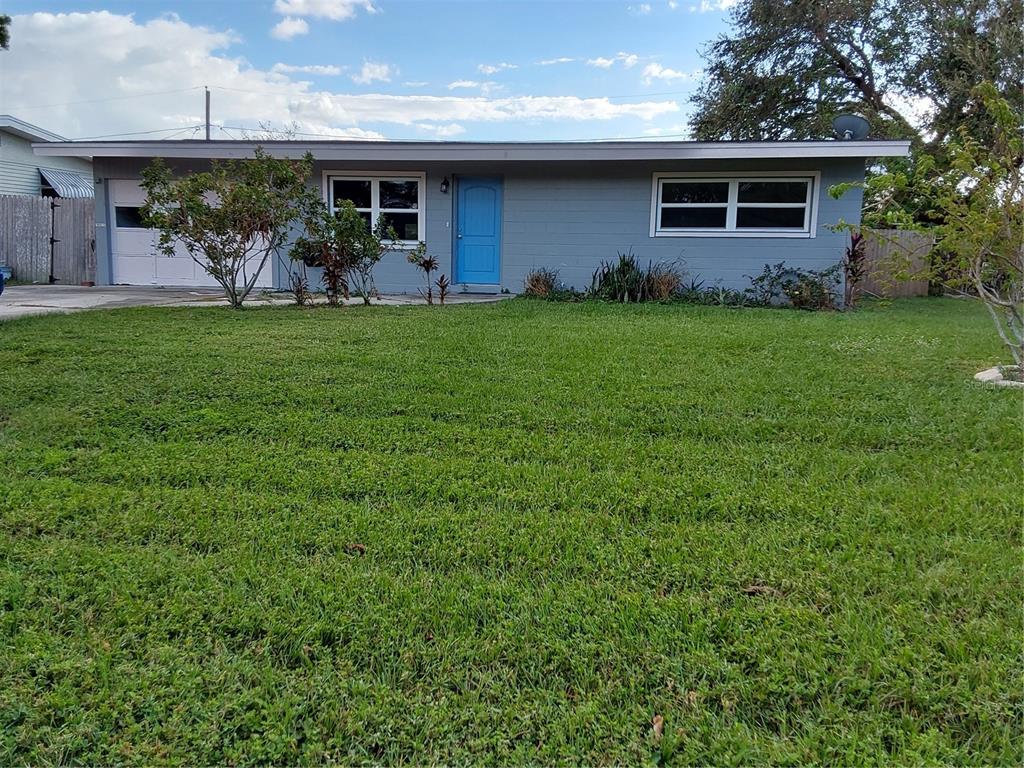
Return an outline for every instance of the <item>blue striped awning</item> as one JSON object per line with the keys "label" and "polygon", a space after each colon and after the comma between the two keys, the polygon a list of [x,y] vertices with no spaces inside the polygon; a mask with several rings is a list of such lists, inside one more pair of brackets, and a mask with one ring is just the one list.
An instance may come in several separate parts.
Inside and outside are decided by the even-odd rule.
{"label": "blue striped awning", "polygon": [[94,196],[92,180],[77,172],[47,168],[39,168],[40,173],[46,183],[54,189],[60,198],[85,198]]}

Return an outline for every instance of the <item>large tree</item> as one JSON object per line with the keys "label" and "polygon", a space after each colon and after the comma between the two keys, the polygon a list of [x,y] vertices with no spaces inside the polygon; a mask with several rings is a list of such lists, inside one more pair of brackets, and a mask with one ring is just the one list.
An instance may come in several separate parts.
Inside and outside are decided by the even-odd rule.
{"label": "large tree", "polygon": [[839,112],[856,111],[871,120],[874,137],[913,139],[916,148],[938,153],[951,133],[967,123],[971,133],[984,142],[988,129],[973,87],[984,81],[994,83],[1001,96],[1020,105],[1024,58],[1021,28],[1024,21],[1024,5],[1018,0],[742,0],[733,11],[731,31],[714,42],[706,52],[705,82],[695,97],[694,132],[699,139],[805,139],[831,136],[831,120]]}
{"label": "large tree", "polygon": [[10,41],[10,34],[11,16],[3,14],[5,15],[0,15],[0,49],[8,49]]}

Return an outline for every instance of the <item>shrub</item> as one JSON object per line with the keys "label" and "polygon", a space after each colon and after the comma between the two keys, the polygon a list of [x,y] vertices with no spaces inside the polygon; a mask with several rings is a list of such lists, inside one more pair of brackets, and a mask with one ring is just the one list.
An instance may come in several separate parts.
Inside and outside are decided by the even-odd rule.
{"label": "shrub", "polygon": [[603,262],[594,273],[589,294],[594,297],[621,303],[640,302],[648,299],[647,275],[639,265],[634,254],[630,251],[626,253],[618,253],[618,262]]}
{"label": "shrub", "polygon": [[408,261],[424,273],[426,284],[426,291],[420,289],[420,293],[425,299],[428,305],[433,305],[433,284],[431,280],[431,274],[439,268],[439,259],[434,256],[428,255],[426,250],[427,246],[424,242],[420,242],[417,247],[410,252],[407,257]]}
{"label": "shrub", "polygon": [[786,282],[793,278],[793,272],[786,268],[784,261],[773,265],[765,264],[761,274],[755,277],[748,275],[743,275],[751,280],[751,286],[744,291],[752,304],[759,306],[771,306],[784,300]]}
{"label": "shrub", "polygon": [[656,301],[667,301],[679,295],[683,284],[683,276],[680,270],[671,264],[661,263],[649,266],[647,278],[649,298]]}
{"label": "shrub", "polygon": [[851,235],[850,245],[846,249],[842,265],[844,276],[844,307],[850,309],[855,308],[860,292],[860,286],[867,274],[867,264],[864,235],[854,231]]}
{"label": "shrub", "polygon": [[794,279],[787,281],[784,287],[785,294],[794,308],[810,310],[822,310],[833,309],[835,305],[835,289],[839,282],[838,267],[834,267],[823,271],[808,271],[798,270]]}
{"label": "shrub", "polygon": [[671,299],[681,291],[683,284],[683,274],[675,265],[663,263],[649,265],[646,271],[641,267],[632,251],[625,253],[618,253],[618,262],[603,262],[594,273],[588,296],[624,303],[648,301],[665,301]]}
{"label": "shrub", "polygon": [[747,276],[751,281],[751,286],[743,291],[752,305],[766,307],[787,304],[799,309],[818,310],[832,309],[835,305],[836,291],[839,281],[839,265],[820,271],[787,268],[783,261],[773,265],[765,264],[761,274],[755,277]]}
{"label": "shrub", "polygon": [[551,298],[558,290],[558,271],[545,268],[535,268],[528,273],[524,282],[524,294],[528,296],[543,298]]}
{"label": "shrub", "polygon": [[320,198],[306,201],[302,217],[305,233],[295,241],[289,253],[292,260],[305,266],[322,268],[322,277],[329,305],[337,305],[342,298],[349,299],[350,287],[368,304],[371,296],[376,293],[371,272],[383,255],[395,247],[396,234],[386,223],[383,214],[378,220],[376,227],[371,231],[351,201],[344,200],[335,211],[330,211]]}
{"label": "shrub", "polygon": [[438,295],[439,303],[443,306],[450,291],[451,282],[450,281],[445,274],[441,274],[435,283],[438,289]]}
{"label": "shrub", "polygon": [[704,287],[703,280],[693,279],[680,288],[677,297],[683,302],[709,306],[743,306],[748,304],[748,298],[744,291],[727,288],[717,284],[711,287]]}

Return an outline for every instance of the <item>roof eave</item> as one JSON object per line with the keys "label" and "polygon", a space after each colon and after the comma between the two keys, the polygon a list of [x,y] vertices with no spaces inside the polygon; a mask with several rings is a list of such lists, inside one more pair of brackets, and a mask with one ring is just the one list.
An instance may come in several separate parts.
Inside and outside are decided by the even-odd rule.
{"label": "roof eave", "polygon": [[7,114],[2,114],[0,118],[0,129],[33,142],[67,142],[66,137],[61,136]]}
{"label": "roof eave", "polygon": [[262,146],[272,157],[299,157],[309,152],[318,160],[465,161],[585,161],[756,159],[899,157],[909,154],[909,141],[864,141],[748,142],[653,142],[509,143],[345,141],[315,142],[196,141],[52,142],[32,144],[36,154],[54,156],[191,158],[196,159],[218,158],[223,159],[249,157],[256,146]]}

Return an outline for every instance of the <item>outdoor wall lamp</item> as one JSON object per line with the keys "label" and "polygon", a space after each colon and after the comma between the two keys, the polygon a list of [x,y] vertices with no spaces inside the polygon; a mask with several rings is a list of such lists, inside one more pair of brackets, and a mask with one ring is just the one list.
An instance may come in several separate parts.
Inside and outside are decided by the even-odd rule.
{"label": "outdoor wall lamp", "polygon": [[450,183],[449,185],[449,180],[447,176],[445,176],[442,181],[440,187],[440,192],[443,194],[448,194]]}

